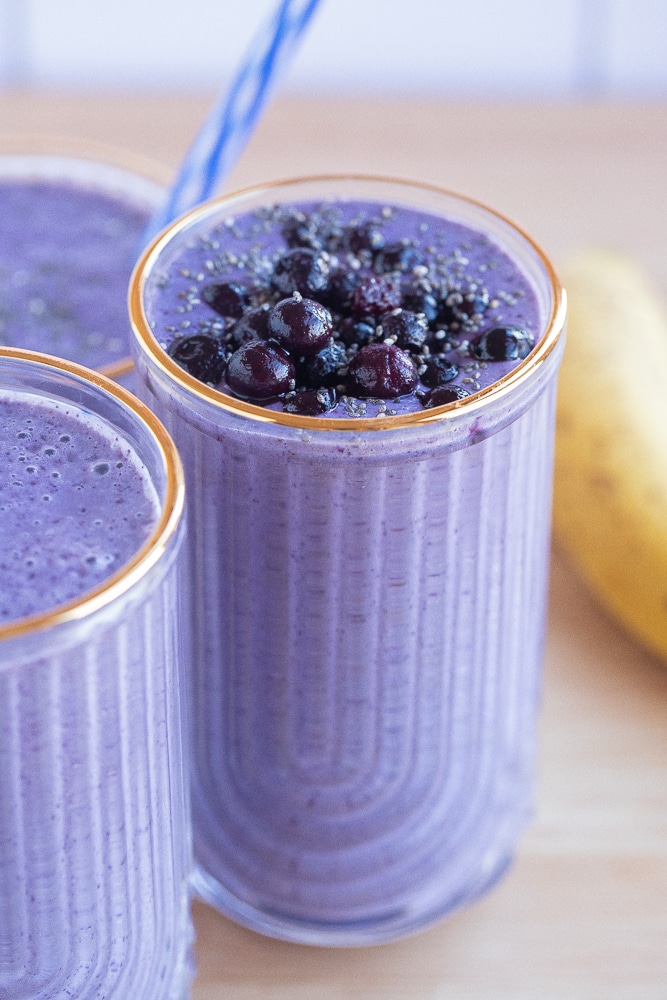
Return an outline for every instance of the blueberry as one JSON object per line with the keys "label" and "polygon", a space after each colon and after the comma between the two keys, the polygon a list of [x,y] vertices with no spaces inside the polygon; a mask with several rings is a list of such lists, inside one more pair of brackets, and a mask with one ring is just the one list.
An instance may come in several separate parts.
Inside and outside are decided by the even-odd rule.
{"label": "blueberry", "polygon": [[174,360],[190,374],[201,381],[215,384],[221,380],[224,371],[226,359],[223,346],[218,339],[208,334],[194,334],[178,338],[169,346],[168,353]]}
{"label": "blueberry", "polygon": [[309,355],[318,353],[328,342],[332,334],[332,317],[327,308],[320,303],[310,299],[294,296],[280,301],[270,310],[268,318],[268,332],[270,337],[297,355]]}
{"label": "blueberry", "polygon": [[271,279],[271,283],[276,290],[284,295],[291,295],[295,290],[305,297],[314,297],[325,290],[328,284],[330,268],[328,258],[322,254],[307,248],[294,248],[283,253],[276,261]]}
{"label": "blueberry", "polygon": [[395,338],[395,342],[399,347],[417,352],[421,350],[429,335],[429,330],[426,318],[404,309],[385,315],[382,319],[382,338]]}
{"label": "blueberry", "polygon": [[359,318],[369,316],[376,318],[399,307],[401,303],[401,293],[400,288],[396,282],[385,276],[367,275],[361,279],[353,294],[351,306],[353,314]]}
{"label": "blueberry", "polygon": [[252,309],[248,309],[233,327],[230,336],[231,340],[238,346],[251,340],[268,339],[268,318],[269,308],[268,303]]}
{"label": "blueberry", "polygon": [[347,384],[350,394],[360,397],[394,398],[411,392],[417,384],[418,377],[416,368],[409,354],[397,346],[378,343],[368,345],[360,349],[349,364]]}
{"label": "blueberry", "polygon": [[351,226],[346,228],[343,233],[343,245],[353,253],[357,254],[364,250],[373,253],[380,250],[384,246],[385,240],[384,236],[380,228],[372,222],[368,221],[355,226]]}
{"label": "blueberry", "polygon": [[227,364],[226,379],[229,386],[235,394],[243,398],[255,401],[267,401],[292,390],[295,385],[295,374],[294,365],[288,353],[279,346],[263,341],[252,341],[245,344],[232,354]]}
{"label": "blueberry", "polygon": [[339,371],[347,365],[347,353],[343,345],[332,340],[324,349],[317,354],[305,357],[296,364],[297,376],[297,384],[310,389],[315,389],[334,386],[341,382],[342,377]]}
{"label": "blueberry", "polygon": [[359,319],[355,319],[351,317],[345,317],[338,325],[338,331],[340,339],[345,345],[349,347],[353,344],[363,346],[374,339],[376,334],[376,329],[374,321],[369,318]]}
{"label": "blueberry", "polygon": [[482,314],[488,309],[490,302],[489,295],[486,289],[473,284],[468,289],[461,292],[462,296],[462,300],[458,305],[459,312],[469,319]]}
{"label": "blueberry", "polygon": [[334,408],[337,402],[337,395],[334,388],[322,388],[320,389],[311,389],[298,392],[283,403],[283,407],[286,412],[296,414],[308,416],[317,416]]}
{"label": "blueberry", "polygon": [[438,318],[445,326],[464,326],[470,323],[471,319],[484,313],[490,304],[487,290],[473,284],[462,288],[447,291],[443,296],[441,301]]}
{"label": "blueberry", "polygon": [[434,294],[418,286],[412,285],[408,285],[403,288],[403,292],[402,301],[403,307],[415,313],[424,315],[428,323],[431,324],[438,318],[440,307],[437,299]]}
{"label": "blueberry", "polygon": [[459,373],[459,368],[448,360],[444,355],[435,355],[430,357],[426,364],[426,368],[421,377],[422,382],[428,387],[433,388],[444,384],[451,381],[457,377]]}
{"label": "blueberry", "polygon": [[320,293],[319,297],[329,306],[335,310],[342,312],[349,310],[353,293],[362,278],[357,270],[339,267],[331,273],[328,286],[324,293]]}
{"label": "blueberry", "polygon": [[248,293],[242,285],[232,282],[224,282],[204,287],[202,297],[216,312],[223,316],[237,319],[241,317],[248,302]]}
{"label": "blueberry", "polygon": [[312,217],[296,210],[284,223],[282,229],[283,235],[290,248],[302,247],[317,251],[324,249],[324,241]]}
{"label": "blueberry", "polygon": [[376,270],[383,272],[399,272],[406,273],[411,271],[416,267],[425,263],[425,257],[422,251],[408,243],[399,242],[385,246],[377,255],[375,263]]}
{"label": "blueberry", "polygon": [[479,360],[490,361],[498,361],[517,360],[525,358],[533,347],[533,337],[521,328],[500,326],[485,331],[470,344],[471,353]]}
{"label": "blueberry", "polygon": [[461,386],[454,385],[448,386],[440,386],[432,390],[423,400],[425,408],[432,408],[461,400],[470,396],[470,392]]}

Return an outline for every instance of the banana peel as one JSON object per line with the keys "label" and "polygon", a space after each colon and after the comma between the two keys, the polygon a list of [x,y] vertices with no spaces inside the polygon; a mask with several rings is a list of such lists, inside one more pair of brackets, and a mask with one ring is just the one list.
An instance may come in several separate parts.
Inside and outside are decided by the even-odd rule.
{"label": "banana peel", "polygon": [[607,250],[590,250],[572,259],[563,274],[569,305],[567,341],[559,381],[557,416],[554,510],[554,537],[600,602],[646,647],[667,661],[667,309],[640,267],[625,257]]}

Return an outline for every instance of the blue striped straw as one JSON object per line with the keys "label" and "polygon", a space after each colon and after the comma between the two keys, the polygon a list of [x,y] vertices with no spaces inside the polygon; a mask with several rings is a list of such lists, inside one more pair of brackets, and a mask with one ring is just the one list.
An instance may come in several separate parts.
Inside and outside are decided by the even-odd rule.
{"label": "blue striped straw", "polygon": [[213,195],[234,165],[252,135],[281,71],[296,50],[298,43],[320,0],[281,0],[276,9],[255,37],[228,91],[224,92],[213,107],[192,144],[176,176],[164,205],[152,218],[144,233],[144,245],[174,219],[190,208]]}

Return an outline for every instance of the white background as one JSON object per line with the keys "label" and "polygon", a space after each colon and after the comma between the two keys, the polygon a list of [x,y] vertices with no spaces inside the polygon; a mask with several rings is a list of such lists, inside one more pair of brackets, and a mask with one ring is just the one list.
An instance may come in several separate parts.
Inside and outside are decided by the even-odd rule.
{"label": "white background", "polygon": [[[467,95],[488,97],[667,96],[667,0],[323,0],[295,61],[282,82],[283,90],[327,94]],[[0,0],[0,86],[29,85],[55,88],[184,90],[221,87],[230,78],[254,32],[274,7],[277,0]]]}

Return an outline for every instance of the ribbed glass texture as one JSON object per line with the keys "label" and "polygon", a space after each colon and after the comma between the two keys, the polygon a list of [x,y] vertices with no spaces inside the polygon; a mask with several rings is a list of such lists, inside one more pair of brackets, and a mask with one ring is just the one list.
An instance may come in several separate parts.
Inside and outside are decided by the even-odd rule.
{"label": "ribbed glass texture", "polygon": [[191,555],[196,656],[192,664],[194,834],[200,892],[224,911],[260,930],[304,941],[345,944],[390,938],[415,929],[481,892],[501,874],[530,815],[536,718],[544,627],[550,506],[554,390],[551,384],[518,420],[470,446],[449,451],[436,430],[370,434],[366,445],[310,435],[307,443],[238,427],[212,437],[162,413],[179,444],[192,490],[190,512],[194,528]]}
{"label": "ribbed glass texture", "polygon": [[[351,198],[374,195],[385,204],[408,202],[480,227],[507,249],[534,282],[545,331],[542,343],[513,381],[439,414],[375,424],[295,418],[236,405],[171,368],[140,323],[136,360],[144,398],[166,424],[182,455],[189,492],[190,531],[188,553],[193,601],[193,658],[188,675],[192,718],[192,782],[196,888],[205,899],[236,920],[269,935],[312,944],[358,945],[389,940],[414,932],[484,891],[503,873],[530,814],[547,586],[556,373],[561,356],[563,312],[556,281],[545,260],[520,232],[481,208],[434,191],[352,179],[334,192]],[[233,196],[216,209],[224,216],[276,200],[321,197],[332,182],[325,178],[313,192],[307,182]],[[198,224],[209,226],[213,208],[193,217],[154,253],[157,276]]]}
{"label": "ribbed glass texture", "polygon": [[[135,573],[132,585],[119,584],[112,600],[102,597],[87,613],[57,616],[40,628],[22,627],[0,629],[0,999],[18,1000],[186,1000],[191,982],[189,892],[191,847],[186,766],[183,757],[181,668],[183,607],[182,568],[179,554],[183,524],[160,541],[161,550],[147,571]],[[28,364],[25,378],[20,363],[0,358],[0,378],[75,401],[109,419],[125,414],[119,428],[137,448],[164,503],[166,487],[158,452],[138,418],[102,390],[43,365]]]}

